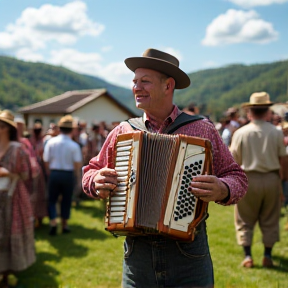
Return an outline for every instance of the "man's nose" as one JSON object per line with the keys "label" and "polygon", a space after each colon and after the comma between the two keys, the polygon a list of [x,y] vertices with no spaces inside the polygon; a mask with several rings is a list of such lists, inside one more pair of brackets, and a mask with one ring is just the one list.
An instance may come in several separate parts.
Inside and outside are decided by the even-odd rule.
{"label": "man's nose", "polygon": [[141,82],[135,82],[133,86],[133,88],[135,91],[140,90],[144,87],[142,86]]}

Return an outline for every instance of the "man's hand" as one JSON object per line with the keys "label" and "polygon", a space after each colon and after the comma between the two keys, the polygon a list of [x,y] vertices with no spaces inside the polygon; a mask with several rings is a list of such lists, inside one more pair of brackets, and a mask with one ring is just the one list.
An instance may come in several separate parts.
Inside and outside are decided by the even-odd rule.
{"label": "man's hand", "polygon": [[93,180],[95,184],[95,189],[99,191],[98,195],[101,199],[105,199],[109,196],[111,191],[115,189],[117,185],[117,172],[113,169],[111,169],[106,167],[101,169],[100,169],[97,174],[94,178]]}
{"label": "man's hand", "polygon": [[213,201],[220,201],[226,198],[229,194],[228,187],[220,180],[215,176],[211,175],[201,175],[199,176],[195,176],[189,188],[189,191],[194,195],[202,200],[206,202]]}
{"label": "man's hand", "polygon": [[6,168],[2,167],[0,167],[0,177],[6,177],[10,175],[10,173]]}

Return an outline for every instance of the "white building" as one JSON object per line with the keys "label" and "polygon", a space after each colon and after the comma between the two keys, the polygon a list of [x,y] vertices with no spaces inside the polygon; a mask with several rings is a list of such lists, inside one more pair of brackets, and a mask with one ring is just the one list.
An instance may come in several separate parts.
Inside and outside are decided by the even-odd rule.
{"label": "white building", "polygon": [[69,91],[62,94],[40,102],[27,106],[23,107],[18,110],[18,113],[22,114],[25,120],[28,130],[33,127],[35,120],[41,120],[42,122],[43,129],[48,129],[50,123],[55,123],[56,125],[61,117],[67,114],[71,114],[75,119],[87,121],[86,122],[89,128],[94,121],[104,121],[108,124],[118,123],[132,117],[140,116],[141,112],[137,115],[118,101],[110,94],[108,93],[106,89],[96,89],[92,90]]}

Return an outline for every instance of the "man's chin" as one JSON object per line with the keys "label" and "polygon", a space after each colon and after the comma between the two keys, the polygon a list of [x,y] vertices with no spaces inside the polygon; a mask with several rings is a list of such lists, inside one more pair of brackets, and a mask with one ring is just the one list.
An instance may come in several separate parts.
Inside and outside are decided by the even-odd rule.
{"label": "man's chin", "polygon": [[140,102],[136,102],[136,104],[135,104],[138,109],[144,109],[146,105],[144,105],[144,104]]}

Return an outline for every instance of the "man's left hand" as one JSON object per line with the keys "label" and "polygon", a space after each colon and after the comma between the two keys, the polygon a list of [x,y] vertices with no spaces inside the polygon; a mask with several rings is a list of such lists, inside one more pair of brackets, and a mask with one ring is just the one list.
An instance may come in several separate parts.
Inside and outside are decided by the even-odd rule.
{"label": "man's left hand", "polygon": [[211,175],[200,175],[194,177],[192,183],[190,184],[190,188],[192,188],[191,193],[202,200],[206,202],[215,201],[221,201],[225,199],[228,195],[229,194],[228,187],[220,180],[215,176]]}

